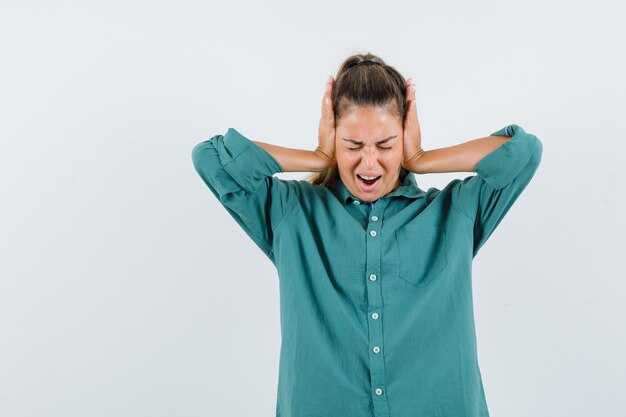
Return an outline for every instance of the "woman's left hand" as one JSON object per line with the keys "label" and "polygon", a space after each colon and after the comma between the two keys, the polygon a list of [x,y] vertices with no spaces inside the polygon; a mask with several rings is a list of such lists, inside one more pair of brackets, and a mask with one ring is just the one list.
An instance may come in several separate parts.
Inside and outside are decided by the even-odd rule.
{"label": "woman's left hand", "polygon": [[425,151],[421,148],[421,135],[415,102],[415,86],[412,81],[412,77],[406,80],[407,96],[407,116],[404,124],[403,137],[403,156],[402,167],[410,171],[408,165],[414,163],[416,159],[417,159],[423,155]]}

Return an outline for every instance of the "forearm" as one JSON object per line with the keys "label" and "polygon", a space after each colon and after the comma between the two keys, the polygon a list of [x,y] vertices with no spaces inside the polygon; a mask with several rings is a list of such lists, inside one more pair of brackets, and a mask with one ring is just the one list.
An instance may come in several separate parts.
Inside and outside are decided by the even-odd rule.
{"label": "forearm", "polygon": [[453,146],[426,151],[418,157],[407,162],[406,167],[412,172],[420,174],[433,173],[460,172],[473,172],[480,160],[511,138],[511,136],[489,136],[482,138],[476,139]]}
{"label": "forearm", "polygon": [[329,166],[330,162],[321,155],[313,151],[305,150],[283,147],[267,143],[256,141],[252,141],[256,144],[264,149],[277,160],[284,172],[315,172],[320,171]]}

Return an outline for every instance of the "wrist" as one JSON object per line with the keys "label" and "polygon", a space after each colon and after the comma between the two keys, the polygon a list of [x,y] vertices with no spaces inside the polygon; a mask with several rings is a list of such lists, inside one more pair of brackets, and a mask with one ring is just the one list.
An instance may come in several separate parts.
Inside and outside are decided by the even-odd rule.
{"label": "wrist", "polygon": [[319,146],[312,152],[316,161],[316,167],[319,167],[320,171],[326,168],[331,167],[336,164],[336,160],[334,155],[329,155],[329,153],[323,150]]}
{"label": "wrist", "polygon": [[420,147],[409,156],[407,158],[403,159],[402,166],[406,169],[413,172],[417,172],[417,166],[418,160],[427,152]]}

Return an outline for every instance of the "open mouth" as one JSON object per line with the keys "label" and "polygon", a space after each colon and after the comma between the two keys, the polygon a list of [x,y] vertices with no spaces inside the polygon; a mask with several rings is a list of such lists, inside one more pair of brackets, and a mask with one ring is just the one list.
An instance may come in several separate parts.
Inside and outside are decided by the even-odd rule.
{"label": "open mouth", "polygon": [[364,189],[370,189],[375,187],[375,186],[382,176],[378,176],[374,178],[368,177],[364,178],[359,174],[357,174],[357,179],[358,177],[359,182]]}

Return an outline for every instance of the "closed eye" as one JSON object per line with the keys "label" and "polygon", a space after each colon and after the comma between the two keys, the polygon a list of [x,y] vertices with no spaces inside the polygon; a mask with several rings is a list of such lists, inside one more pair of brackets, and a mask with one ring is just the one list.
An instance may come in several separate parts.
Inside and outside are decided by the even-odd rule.
{"label": "closed eye", "polygon": [[[386,149],[384,150],[392,149],[392,147],[382,147],[382,146],[378,148],[382,149]],[[362,147],[356,147],[354,148],[349,148],[347,149],[353,150],[357,150],[361,148]]]}

